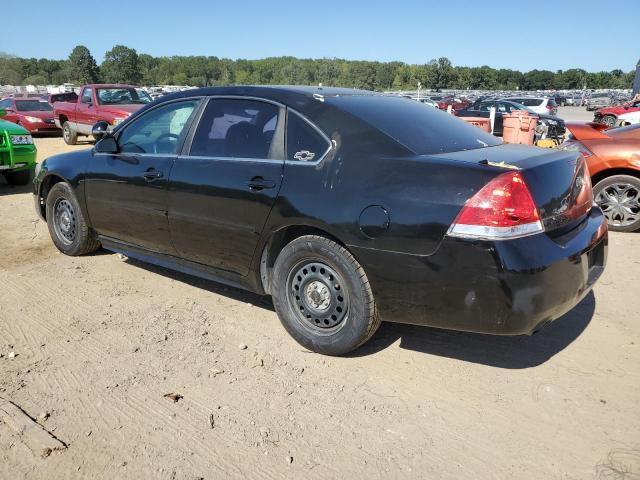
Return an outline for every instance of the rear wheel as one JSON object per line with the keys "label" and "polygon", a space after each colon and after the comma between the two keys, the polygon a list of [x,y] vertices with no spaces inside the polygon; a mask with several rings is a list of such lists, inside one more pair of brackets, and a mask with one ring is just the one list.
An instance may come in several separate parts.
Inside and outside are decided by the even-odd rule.
{"label": "rear wheel", "polygon": [[62,128],[63,138],[66,144],[71,145],[76,145],[78,134],[74,131],[69,122],[65,121]]}
{"label": "rear wheel", "polygon": [[594,187],[594,198],[606,217],[609,225],[609,229],[615,231],[630,232],[640,229],[640,179],[629,175],[616,175],[606,178],[597,183]]}
{"label": "rear wheel", "polygon": [[94,233],[87,225],[77,200],[70,186],[62,181],[54,185],[49,192],[46,199],[46,218],[51,238],[58,249],[66,255],[75,256],[91,253],[99,248],[100,244],[96,238]]}
{"label": "rear wheel", "polygon": [[616,121],[616,117],[612,115],[607,115],[602,118],[601,122],[606,125],[610,127],[616,126],[615,125]]}
{"label": "rear wheel", "polygon": [[6,180],[9,185],[18,186],[22,186],[26,185],[30,182],[32,178],[33,170],[29,169],[31,170],[27,170],[15,172],[6,172],[4,175]]}
{"label": "rear wheel", "polygon": [[272,290],[275,308],[284,327],[297,342],[313,351],[329,355],[340,355],[348,353],[367,341],[379,327],[380,321],[369,282],[363,269],[350,252],[335,242],[324,237],[313,235],[307,235],[296,239],[284,247],[276,260],[273,273]]}

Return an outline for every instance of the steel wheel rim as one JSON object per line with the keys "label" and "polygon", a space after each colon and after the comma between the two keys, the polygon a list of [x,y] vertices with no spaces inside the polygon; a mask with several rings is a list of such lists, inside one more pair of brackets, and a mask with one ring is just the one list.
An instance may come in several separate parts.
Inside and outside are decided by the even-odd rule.
{"label": "steel wheel rim", "polygon": [[66,142],[67,141],[68,141],[70,137],[70,133],[69,128],[67,125],[64,125],[63,130],[63,136]]}
{"label": "steel wheel rim", "polygon": [[625,227],[633,224],[640,219],[640,189],[631,184],[625,183],[617,183],[604,187],[595,197],[596,202],[602,210],[609,224],[618,227]]}
{"label": "steel wheel rim", "polygon": [[291,308],[295,311],[298,322],[305,328],[317,334],[331,334],[343,327],[349,312],[349,298],[345,283],[341,276],[332,268],[323,262],[315,260],[304,260],[291,269],[287,282],[287,293]]}
{"label": "steel wheel rim", "polygon": [[67,245],[72,244],[76,237],[77,229],[77,221],[74,209],[70,202],[64,198],[60,198],[55,201],[53,211],[54,215],[53,222],[55,231],[58,238]]}

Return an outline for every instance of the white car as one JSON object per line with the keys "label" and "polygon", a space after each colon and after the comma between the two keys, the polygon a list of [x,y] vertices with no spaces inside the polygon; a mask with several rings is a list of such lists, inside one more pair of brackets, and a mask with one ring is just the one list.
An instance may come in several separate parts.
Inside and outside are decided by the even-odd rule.
{"label": "white car", "polygon": [[419,97],[414,97],[414,100],[416,100],[426,105],[433,107],[437,109],[439,107],[438,106],[437,102],[434,101],[429,98],[423,97],[417,98]]}
{"label": "white car", "polygon": [[640,111],[636,111],[627,113],[618,116],[616,122],[616,126],[624,126],[629,125],[636,124],[640,123]]}
{"label": "white car", "polygon": [[552,115],[557,115],[557,105],[554,99],[545,97],[514,97],[512,98],[504,98],[507,100],[522,104],[535,112],[539,114]]}

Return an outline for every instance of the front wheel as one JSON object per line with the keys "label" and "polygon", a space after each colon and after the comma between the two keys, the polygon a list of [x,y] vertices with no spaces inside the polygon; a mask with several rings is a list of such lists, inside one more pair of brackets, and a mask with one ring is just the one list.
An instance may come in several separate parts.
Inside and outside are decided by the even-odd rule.
{"label": "front wheel", "polygon": [[284,327],[297,342],[315,352],[330,355],[342,355],[354,350],[371,338],[381,324],[369,282],[362,267],[349,251],[330,239],[315,235],[305,235],[294,240],[283,248],[276,261],[273,272],[272,290],[275,308]]}
{"label": "front wheel", "polygon": [[77,140],[78,134],[73,129],[68,121],[63,123],[62,130],[63,138],[66,144],[71,145],[77,145]]}
{"label": "front wheel", "polygon": [[640,180],[636,177],[628,175],[615,175],[602,180],[595,185],[593,190],[595,202],[599,205],[608,221],[609,229],[613,231],[630,232],[640,229]]}
{"label": "front wheel", "polygon": [[56,247],[63,253],[70,256],[76,256],[90,253],[98,249],[100,245],[93,232],[87,225],[79,204],[72,189],[67,183],[59,182],[54,185],[49,192],[46,199],[46,218],[50,235]]}
{"label": "front wheel", "polygon": [[616,121],[616,117],[612,115],[607,115],[602,118],[601,122],[609,127],[611,127],[615,126]]}
{"label": "front wheel", "polygon": [[26,170],[15,172],[6,172],[4,175],[6,180],[9,185],[16,186],[22,186],[26,185],[31,181],[33,173],[32,169]]}

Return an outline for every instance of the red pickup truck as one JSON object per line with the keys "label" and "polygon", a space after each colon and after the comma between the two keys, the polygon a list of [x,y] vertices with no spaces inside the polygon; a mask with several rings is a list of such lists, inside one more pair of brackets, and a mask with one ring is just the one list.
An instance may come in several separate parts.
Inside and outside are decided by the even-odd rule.
{"label": "red pickup truck", "polygon": [[135,86],[115,84],[91,84],[83,86],[76,102],[55,102],[54,107],[54,120],[56,125],[62,129],[65,142],[70,145],[76,144],[78,135],[90,136],[93,125],[99,121],[105,121],[114,126],[121,122],[146,104],[152,101],[151,97],[143,90]]}

